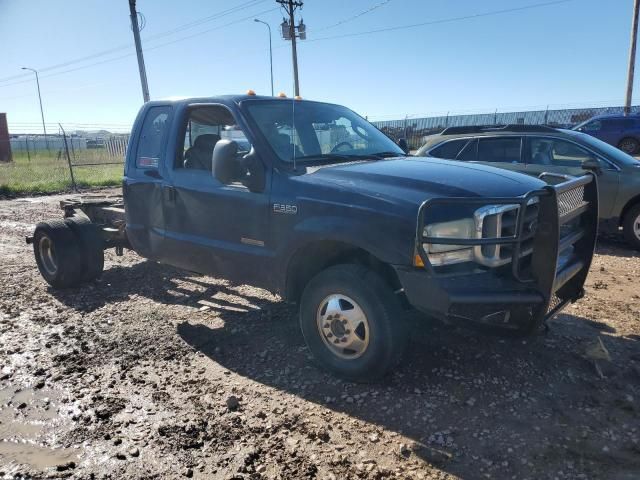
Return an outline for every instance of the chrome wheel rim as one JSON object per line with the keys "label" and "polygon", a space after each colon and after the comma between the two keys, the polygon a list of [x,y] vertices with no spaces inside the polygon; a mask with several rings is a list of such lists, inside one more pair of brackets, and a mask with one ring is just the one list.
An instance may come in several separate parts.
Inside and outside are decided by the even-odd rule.
{"label": "chrome wheel rim", "polygon": [[38,246],[41,260],[42,266],[47,273],[52,276],[56,274],[57,270],[57,261],[55,253],[52,242],[49,237],[43,236],[40,241]]}
{"label": "chrome wheel rim", "polygon": [[328,296],[320,303],[317,313],[317,325],[319,333],[324,343],[333,354],[343,359],[355,359],[363,355],[367,350],[369,343],[370,332],[368,320],[362,308],[351,298],[345,295],[334,294]]}
{"label": "chrome wheel rim", "polygon": [[633,153],[635,151],[636,147],[636,146],[635,142],[628,140],[624,141],[620,144],[620,149],[629,154]]}
{"label": "chrome wheel rim", "polygon": [[640,240],[640,215],[638,215],[635,219],[633,223],[633,231],[636,238]]}

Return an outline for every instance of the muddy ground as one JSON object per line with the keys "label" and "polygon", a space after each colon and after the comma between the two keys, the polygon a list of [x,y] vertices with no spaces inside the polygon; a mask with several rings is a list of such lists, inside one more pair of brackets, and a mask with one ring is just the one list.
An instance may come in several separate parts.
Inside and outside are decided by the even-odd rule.
{"label": "muddy ground", "polygon": [[412,343],[399,371],[378,385],[358,385],[339,381],[315,367],[298,330],[295,310],[266,291],[187,273],[146,261],[129,252],[119,258],[109,251],[103,278],[82,288],[53,292],[39,276],[31,250],[23,241],[38,220],[60,216],[56,196],[0,201],[0,478],[219,478],[344,479],[351,478],[640,479],[640,255],[616,241],[601,241],[588,282],[588,296],[551,322],[549,331],[524,341],[497,338],[472,331],[439,326],[419,317],[412,319]]}

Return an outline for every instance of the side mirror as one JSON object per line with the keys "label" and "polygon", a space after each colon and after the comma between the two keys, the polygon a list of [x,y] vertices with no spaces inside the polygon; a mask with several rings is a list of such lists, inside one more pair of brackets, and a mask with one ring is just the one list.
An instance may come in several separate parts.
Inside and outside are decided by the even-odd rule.
{"label": "side mirror", "polygon": [[410,153],[410,149],[406,139],[405,138],[401,138],[397,141],[397,145],[406,153]]}
{"label": "side mirror", "polygon": [[235,141],[229,140],[219,140],[215,145],[212,156],[212,176],[223,184],[229,184],[238,178],[239,168],[239,163],[237,160],[238,145]]}
{"label": "side mirror", "polygon": [[265,167],[253,149],[242,158],[238,158],[238,146],[237,142],[230,140],[219,140],[214,147],[212,158],[212,176],[222,183],[227,185],[236,182],[240,182],[252,192],[256,193],[263,192],[265,187]]}
{"label": "side mirror", "polygon": [[582,169],[586,170],[591,171],[598,175],[601,174],[602,170],[600,163],[594,156],[583,161],[581,165]]}
{"label": "side mirror", "polygon": [[242,161],[243,174],[242,177],[242,184],[247,187],[250,192],[259,193],[264,191],[266,182],[265,167],[253,148],[252,148],[249,154],[245,155]]}

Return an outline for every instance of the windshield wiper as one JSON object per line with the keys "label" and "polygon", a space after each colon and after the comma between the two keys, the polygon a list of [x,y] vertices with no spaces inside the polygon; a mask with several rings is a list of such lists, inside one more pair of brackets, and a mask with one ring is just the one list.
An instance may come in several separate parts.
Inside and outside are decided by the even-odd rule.
{"label": "windshield wiper", "polygon": [[377,152],[370,155],[375,156],[376,156],[380,158],[401,157],[405,157],[409,156],[409,154],[402,152],[382,151],[384,152]]}
{"label": "windshield wiper", "polygon": [[364,154],[331,153],[298,157],[297,156],[296,161],[305,162],[330,162],[335,160],[346,161],[369,160],[378,160],[391,157],[404,156],[408,155],[396,152],[387,151],[385,152],[380,152]]}
{"label": "windshield wiper", "polygon": [[326,154],[311,155],[296,157],[296,161],[321,161],[342,160],[347,160],[352,157],[348,155],[328,153]]}

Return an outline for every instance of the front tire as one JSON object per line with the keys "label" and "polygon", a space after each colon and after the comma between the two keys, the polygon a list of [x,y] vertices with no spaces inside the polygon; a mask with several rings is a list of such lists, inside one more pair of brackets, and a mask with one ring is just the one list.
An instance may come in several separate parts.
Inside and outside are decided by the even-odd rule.
{"label": "front tire", "polygon": [[38,268],[43,278],[54,288],[67,288],[80,283],[82,279],[81,272],[82,264],[80,256],[80,245],[72,231],[62,220],[50,220],[50,221],[38,223],[34,232],[33,243],[35,257]]}
{"label": "front tire", "polygon": [[628,137],[621,139],[618,145],[618,148],[628,154],[632,155],[639,151],[640,143],[634,138]]}
{"label": "front tire", "polygon": [[630,208],[626,213],[623,220],[623,231],[625,239],[629,245],[638,250],[640,250],[640,203]]}
{"label": "front tire", "polygon": [[400,304],[390,287],[377,273],[359,265],[338,265],[324,270],[311,280],[304,290],[300,305],[300,326],[307,345],[320,367],[338,376],[351,381],[366,382],[379,379],[398,364],[406,344],[406,328]]}

